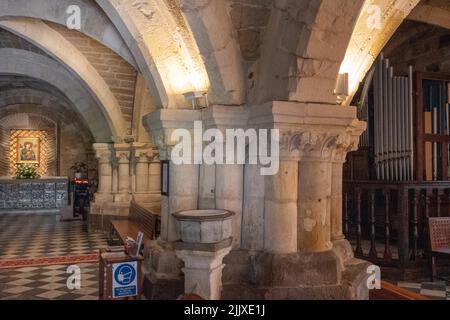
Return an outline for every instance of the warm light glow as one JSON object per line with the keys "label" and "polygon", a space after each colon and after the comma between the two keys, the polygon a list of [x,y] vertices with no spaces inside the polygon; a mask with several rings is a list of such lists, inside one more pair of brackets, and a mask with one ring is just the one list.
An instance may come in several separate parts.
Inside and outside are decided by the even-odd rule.
{"label": "warm light glow", "polygon": [[36,130],[24,130],[19,129],[15,130],[11,130],[10,137],[9,148],[10,146],[9,159],[9,174],[14,177],[17,173],[18,146],[18,138],[38,138],[40,142],[39,155],[39,164],[37,169],[37,173],[42,176],[47,175],[49,156],[50,151],[49,148],[48,136],[46,131]]}
{"label": "warm light glow", "polygon": [[[360,83],[368,72],[386,44],[405,18],[420,0],[400,0],[396,1],[388,0],[366,0],[356,24],[344,59],[341,65],[339,73],[349,73],[349,97],[346,104],[349,104],[358,89]],[[379,12],[383,13],[381,14],[379,23],[374,20],[376,11],[373,6],[379,7]]]}

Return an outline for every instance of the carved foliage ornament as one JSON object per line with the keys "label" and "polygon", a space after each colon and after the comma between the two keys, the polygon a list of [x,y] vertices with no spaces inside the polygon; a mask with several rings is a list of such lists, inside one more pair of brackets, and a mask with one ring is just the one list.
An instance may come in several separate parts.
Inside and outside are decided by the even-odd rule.
{"label": "carved foliage ornament", "polygon": [[307,131],[302,132],[298,131],[286,131],[281,134],[280,145],[280,151],[286,155],[298,155],[302,157],[315,157],[319,159],[345,159],[347,153],[357,149],[361,132],[354,127],[350,127],[342,133],[334,133]]}

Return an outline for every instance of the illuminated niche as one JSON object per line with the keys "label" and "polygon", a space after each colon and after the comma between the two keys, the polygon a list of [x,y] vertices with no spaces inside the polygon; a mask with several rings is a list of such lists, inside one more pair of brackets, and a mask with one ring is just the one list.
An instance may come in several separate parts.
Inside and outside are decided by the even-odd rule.
{"label": "illuminated niche", "polygon": [[38,130],[28,130],[14,129],[10,131],[9,148],[10,148],[9,155],[9,173],[11,176],[15,176],[17,172],[17,164],[21,163],[36,164],[38,174],[42,176],[46,175],[48,170],[49,146],[48,135],[46,131]]}

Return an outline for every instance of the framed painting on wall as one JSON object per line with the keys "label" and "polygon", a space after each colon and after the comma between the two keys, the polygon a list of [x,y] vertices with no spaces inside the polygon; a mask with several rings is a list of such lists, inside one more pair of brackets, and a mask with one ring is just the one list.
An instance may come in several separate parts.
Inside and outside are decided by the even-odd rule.
{"label": "framed painting on wall", "polygon": [[18,137],[17,140],[17,149],[18,147],[17,153],[18,157],[17,162],[19,164],[39,164],[40,160],[40,139],[36,138]]}

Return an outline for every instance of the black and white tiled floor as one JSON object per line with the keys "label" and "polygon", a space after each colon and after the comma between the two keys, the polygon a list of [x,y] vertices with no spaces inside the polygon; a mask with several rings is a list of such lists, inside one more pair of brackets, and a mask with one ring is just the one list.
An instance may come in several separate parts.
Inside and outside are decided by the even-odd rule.
{"label": "black and white tiled floor", "polygon": [[107,239],[103,234],[97,233],[88,233],[86,223],[80,221],[62,222],[54,215],[0,215],[0,259],[20,259],[44,257],[89,254],[97,251],[99,248],[107,245]]}
{"label": "black and white tiled floor", "polygon": [[68,277],[71,275],[67,273],[68,266],[64,265],[57,265],[41,267],[28,267],[16,269],[0,270],[0,300],[98,300],[98,263],[90,264],[82,264],[78,265],[81,271],[80,289],[70,290],[67,285]]}
{"label": "black and white tiled floor", "polygon": [[[94,253],[100,248],[108,245],[106,237],[100,233],[88,233],[86,224],[81,221],[61,222],[56,215],[18,215],[0,215],[0,260],[8,260],[47,257],[86,255]],[[60,300],[98,300],[98,263],[84,263],[78,265],[81,270],[81,288],[77,290],[68,290],[67,282],[69,275],[67,271],[68,265],[55,265],[39,267],[27,267],[11,269],[0,269],[0,300],[18,299],[23,300],[55,299]]]}

